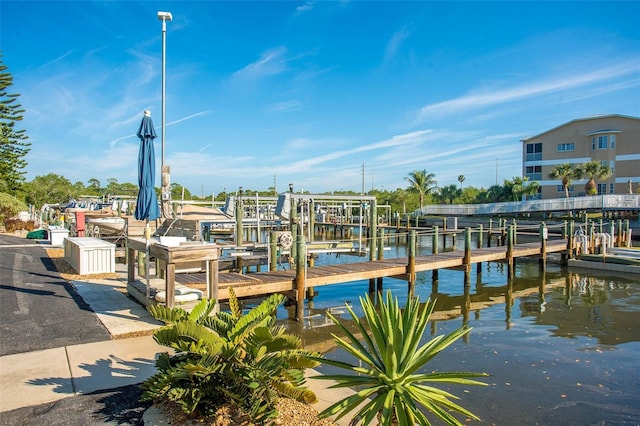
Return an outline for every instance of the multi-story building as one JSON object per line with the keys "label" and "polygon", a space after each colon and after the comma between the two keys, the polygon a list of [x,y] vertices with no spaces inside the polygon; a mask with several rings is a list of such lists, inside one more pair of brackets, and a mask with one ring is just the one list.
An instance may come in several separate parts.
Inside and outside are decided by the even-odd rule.
{"label": "multi-story building", "polygon": [[[547,199],[564,197],[564,191],[561,180],[554,180],[549,177],[550,172],[558,165],[568,163],[577,166],[590,161],[597,161],[609,166],[612,172],[609,178],[597,182],[598,194],[623,194],[636,193],[640,187],[640,118],[636,117],[612,114],[576,119],[540,134],[522,140],[523,148],[522,174],[531,181],[537,181],[541,186],[540,198]],[[569,188],[569,196],[584,196],[587,178],[573,180]]]}

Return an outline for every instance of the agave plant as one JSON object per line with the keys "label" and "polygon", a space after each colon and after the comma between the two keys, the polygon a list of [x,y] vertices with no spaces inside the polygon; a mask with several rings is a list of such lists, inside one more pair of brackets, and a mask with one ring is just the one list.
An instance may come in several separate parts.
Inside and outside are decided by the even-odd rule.
{"label": "agave plant", "polygon": [[256,421],[263,422],[277,415],[275,408],[279,395],[310,403],[316,400],[315,394],[305,387],[304,369],[318,365],[312,358],[321,356],[316,352],[304,350],[298,337],[286,333],[283,327],[274,326],[276,309],[284,302],[284,296],[278,294],[270,296],[244,315],[233,292],[230,288],[230,312],[221,312],[211,315],[216,301],[203,299],[190,313],[181,308],[169,309],[160,305],[148,308],[152,315],[167,325],[154,332],[154,339],[160,344],[174,349],[175,354],[162,353],[156,363],[158,372],[142,384],[144,400],[170,400],[179,404],[187,414],[210,415],[224,402],[234,402]]}
{"label": "agave plant", "polygon": [[451,412],[458,413],[473,419],[480,420],[477,416],[452,401],[456,396],[431,384],[487,385],[471,378],[487,376],[487,373],[453,372],[439,372],[423,373],[423,367],[443,350],[472,329],[463,327],[446,336],[438,336],[420,346],[425,330],[436,302],[428,300],[425,305],[421,305],[418,297],[410,297],[404,309],[400,309],[397,299],[388,291],[377,309],[369,296],[359,298],[366,322],[359,319],[350,306],[345,306],[364,340],[364,344],[335,317],[328,312],[329,317],[346,336],[346,340],[333,334],[337,344],[358,360],[356,365],[345,362],[320,358],[315,360],[349,371],[353,374],[320,375],[313,378],[337,381],[331,388],[349,387],[358,390],[353,395],[332,405],[319,414],[321,418],[337,415],[338,420],[356,409],[350,424],[371,424],[375,418],[383,425],[395,423],[402,425],[430,425],[429,421],[422,409],[435,415],[448,424],[457,425],[462,424]]}

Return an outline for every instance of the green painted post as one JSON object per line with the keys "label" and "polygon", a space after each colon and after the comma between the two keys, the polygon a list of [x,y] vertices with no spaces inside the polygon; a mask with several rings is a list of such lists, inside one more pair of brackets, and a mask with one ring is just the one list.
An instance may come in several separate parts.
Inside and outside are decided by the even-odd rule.
{"label": "green painted post", "polygon": [[293,243],[290,249],[290,261],[295,262],[297,258],[297,244],[296,244],[298,233],[298,225],[297,204],[293,196],[293,186],[291,183],[290,188],[290,204],[291,202],[290,211],[290,227],[292,234]]}
{"label": "green painted post", "polygon": [[[434,254],[438,254],[439,248],[439,229],[438,225],[433,227],[432,246],[432,253]],[[438,269],[434,269],[432,272],[432,281],[437,281],[439,278],[439,273]]]}
{"label": "green painted post", "polygon": [[574,234],[575,222],[576,221],[572,220],[569,222],[569,226],[567,238],[567,258],[569,259],[573,259],[574,247]]}
{"label": "green painted post", "polygon": [[[298,229],[295,245],[297,246],[296,251],[297,256],[296,261],[296,273],[295,277],[296,291],[296,321],[302,322],[304,315],[305,285],[305,271],[306,267],[305,263],[306,257],[304,240],[301,229]],[[296,223],[296,228],[300,228],[300,225]]]}
{"label": "green painted post", "polygon": [[622,220],[618,218],[617,223],[616,241],[616,245],[621,248],[623,241],[623,229]]}
{"label": "green painted post", "polygon": [[[378,260],[383,260],[384,256],[384,228],[379,228],[378,231],[379,236],[378,239],[378,251],[377,256]],[[377,280],[377,291],[382,293],[383,289],[383,277],[378,277]]]}
{"label": "green painted post", "polygon": [[414,292],[416,277],[415,265],[416,247],[416,230],[411,230],[409,237],[409,242],[408,249],[409,247],[408,258],[408,263],[407,270],[409,278],[408,281],[408,293],[412,295]]}
{"label": "green painted post", "polygon": [[[477,248],[480,249],[483,247],[483,225],[479,223],[478,229],[477,244]],[[478,275],[480,275],[482,270],[482,263],[478,262],[476,267],[476,271]]]}
{"label": "green painted post", "polygon": [[601,217],[598,222],[598,231],[599,233],[603,233],[603,220]]}
{"label": "green painted post", "polygon": [[540,266],[542,269],[546,268],[546,243],[548,236],[548,230],[547,230],[545,222],[541,222],[539,232],[540,239],[541,245],[541,253]]}
{"label": "green painted post", "polygon": [[243,193],[242,187],[238,190],[238,195],[236,198],[236,211],[235,209],[236,226],[235,239],[236,247],[242,246],[243,242],[243,227],[242,220],[243,222],[244,211],[242,203],[242,191]]}
{"label": "green painted post", "polygon": [[513,238],[514,232],[513,226],[510,226],[507,233],[507,254],[508,270],[508,274],[509,278],[513,278],[514,273],[513,268],[514,270],[513,248],[514,244]]}
{"label": "green painted post", "polygon": [[271,231],[269,240],[270,244],[270,250],[269,271],[276,271],[277,269],[278,256],[277,235],[277,231]]}
{"label": "green painted post", "polygon": [[376,242],[377,228],[377,205],[375,199],[371,201],[370,208],[369,228],[370,242],[371,240],[370,249],[370,260],[377,260],[376,248]]}

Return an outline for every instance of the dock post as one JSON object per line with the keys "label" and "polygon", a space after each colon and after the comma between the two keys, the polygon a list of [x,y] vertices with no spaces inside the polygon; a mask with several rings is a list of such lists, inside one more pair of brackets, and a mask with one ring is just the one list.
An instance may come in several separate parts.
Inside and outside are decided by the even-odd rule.
{"label": "dock post", "polygon": [[242,194],[243,190],[241,186],[238,191],[238,196],[236,197],[235,216],[236,222],[235,227],[236,225],[235,234],[235,243],[236,247],[241,247],[243,244],[243,221],[244,211],[242,203]]}
{"label": "dock post", "polygon": [[489,220],[488,238],[487,241],[487,247],[491,248],[491,240],[493,232],[493,228],[492,230],[493,224],[493,220],[491,217]]}
{"label": "dock post", "polygon": [[407,272],[409,277],[408,280],[408,293],[413,296],[416,278],[415,264],[416,248],[416,231],[412,229],[409,236],[409,240],[408,249],[409,247],[408,256],[408,261]]}
{"label": "dock post", "polygon": [[513,238],[512,236],[513,241],[512,243],[513,245],[517,244],[517,222],[515,218],[512,219],[513,233]]}
{"label": "dock post", "polygon": [[594,254],[595,254],[595,242],[594,229],[594,225],[593,221],[588,222],[587,230],[588,228],[587,236],[588,234],[589,247],[585,248],[583,252],[583,253]]}
{"label": "dock post", "polygon": [[[379,236],[378,239],[378,246],[377,259],[379,260],[383,260],[384,256],[384,228],[379,228],[378,231]],[[383,290],[383,277],[378,277],[377,280],[377,291],[381,293]]]}
{"label": "dock post", "polygon": [[575,223],[572,219],[569,223],[567,239],[567,259],[573,259],[574,237],[574,229]]}
{"label": "dock post", "polygon": [[630,228],[630,223],[629,219],[625,219],[624,224],[624,230],[625,228],[624,235],[624,246],[627,247],[631,247]]}
{"label": "dock post", "polygon": [[[479,224],[478,228],[477,245],[477,249],[481,249],[483,245],[483,225]],[[480,275],[482,272],[482,263],[478,261],[476,269],[477,275]]]}
{"label": "dock post", "polygon": [[616,245],[619,247],[621,247],[623,242],[623,230],[622,221],[623,220],[619,219],[617,221],[617,226]]}
{"label": "dock post", "polygon": [[305,249],[304,238],[299,224],[295,224],[298,229],[295,245],[297,246],[296,253],[297,256],[296,261],[296,273],[295,277],[296,295],[296,320],[300,322],[304,319],[305,282],[306,256]]}
{"label": "dock post", "polygon": [[[310,286],[306,288],[306,296],[310,304],[317,293],[314,288]],[[308,257],[308,266],[311,268],[315,266],[315,260],[312,254]]]}
{"label": "dock post", "polygon": [[[438,254],[438,243],[439,245],[438,236],[439,230],[438,226],[434,226],[433,228],[432,245],[432,254]],[[438,269],[434,269],[432,272],[432,281],[437,281],[439,278],[439,273]]]}
{"label": "dock post", "polygon": [[500,218],[500,223],[499,227],[500,229],[501,235],[500,239],[501,243],[500,245],[505,246],[507,241],[506,219]]}
{"label": "dock post", "polygon": [[540,229],[539,231],[541,243],[541,256],[539,265],[541,270],[545,271],[546,267],[546,242],[548,235],[548,231],[544,220],[540,225]]}
{"label": "dock post", "polygon": [[514,231],[513,226],[509,226],[507,234],[507,255],[508,271],[508,275],[509,279],[512,279],[514,275],[514,268],[513,247],[514,243],[513,239]]}
{"label": "dock post", "polygon": [[[374,261],[378,259],[377,252],[377,238],[378,234],[377,221],[377,204],[375,199],[371,201],[369,212],[369,224],[368,228],[369,234],[369,260]],[[369,287],[370,293],[375,291],[376,281],[375,277],[369,280]]]}
{"label": "dock post", "polygon": [[269,248],[269,252],[270,256],[269,261],[269,271],[276,271],[277,269],[278,256],[277,235],[277,231],[270,231]]}
{"label": "dock post", "polygon": [[465,234],[464,253],[464,257],[463,261],[464,267],[464,285],[465,289],[470,286],[471,257],[471,227],[465,227]]}
{"label": "dock post", "polygon": [[219,294],[219,263],[220,249],[218,249],[218,253],[215,260],[206,260],[206,266],[208,278],[208,283],[207,291],[209,299],[213,299],[216,301],[214,311],[216,312],[220,312]]}

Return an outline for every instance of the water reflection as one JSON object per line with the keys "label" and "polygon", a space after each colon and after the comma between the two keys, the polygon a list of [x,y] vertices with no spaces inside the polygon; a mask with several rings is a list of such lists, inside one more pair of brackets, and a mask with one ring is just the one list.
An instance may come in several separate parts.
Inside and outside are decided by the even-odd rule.
{"label": "water reflection", "polygon": [[[489,388],[479,389],[447,389],[462,397],[467,408],[480,415],[487,424],[640,424],[640,389],[638,385],[637,362],[640,352],[640,276],[608,273],[568,271],[552,260],[542,269],[536,260],[519,260],[516,264],[514,277],[509,280],[506,265],[499,263],[486,263],[465,281],[464,270],[440,270],[436,281],[430,272],[418,274],[415,292],[423,301],[430,297],[438,297],[429,331],[430,336],[448,333],[461,326],[474,327],[471,333],[429,364],[429,370],[488,371],[491,375]],[[325,313],[329,308],[351,331],[356,332],[344,308],[347,301],[361,318],[358,298],[368,290],[368,282],[362,282],[316,288],[318,294],[305,311],[305,321],[301,323],[286,319],[294,316],[284,308],[279,313],[280,320],[302,338],[309,349],[319,350],[332,359],[346,359],[347,355],[336,348],[331,333],[342,334],[327,318]],[[382,284],[401,300],[407,298],[407,284],[403,281],[385,278]],[[318,261],[349,261],[348,255],[338,259],[330,257]]]}

